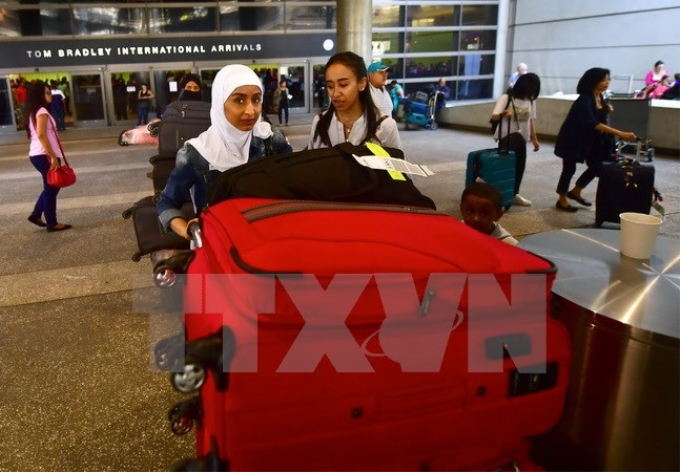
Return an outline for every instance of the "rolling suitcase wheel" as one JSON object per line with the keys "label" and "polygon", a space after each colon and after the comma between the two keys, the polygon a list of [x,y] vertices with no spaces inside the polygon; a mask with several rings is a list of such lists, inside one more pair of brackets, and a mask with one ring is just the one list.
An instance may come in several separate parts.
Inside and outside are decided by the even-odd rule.
{"label": "rolling suitcase wheel", "polygon": [[173,387],[178,391],[185,394],[197,391],[204,383],[206,379],[206,371],[202,364],[195,358],[191,357],[187,357],[184,366],[180,372],[174,372],[170,374],[170,380]]}
{"label": "rolling suitcase wheel", "polygon": [[170,418],[171,425],[171,429],[174,434],[180,436],[184,435],[190,432],[193,427],[193,420],[189,415],[178,413]]}
{"label": "rolling suitcase wheel", "polygon": [[154,347],[154,361],[157,368],[162,371],[170,371],[184,358],[185,337],[183,333],[181,333],[158,341]]}
{"label": "rolling suitcase wheel", "polygon": [[175,271],[170,265],[161,263],[154,270],[154,282],[157,287],[162,288],[172,288],[176,284],[177,280],[177,275]]}
{"label": "rolling suitcase wheel", "polygon": [[199,395],[188,400],[183,401],[176,404],[168,411],[168,418],[172,432],[176,435],[185,435],[192,429],[195,422],[199,421],[202,414],[201,405]]}

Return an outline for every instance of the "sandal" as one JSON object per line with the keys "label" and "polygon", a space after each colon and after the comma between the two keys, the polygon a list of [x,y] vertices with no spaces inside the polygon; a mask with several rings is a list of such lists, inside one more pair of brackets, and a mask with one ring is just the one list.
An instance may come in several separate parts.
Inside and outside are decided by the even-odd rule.
{"label": "sandal", "polygon": [[592,206],[592,202],[589,201],[580,196],[575,195],[575,194],[570,191],[570,192],[567,193],[567,197],[570,199],[574,200],[580,204],[584,206],[588,207]]}
{"label": "sandal", "polygon": [[569,212],[577,212],[578,208],[569,204],[565,206],[564,206],[558,201],[555,206],[559,210]]}

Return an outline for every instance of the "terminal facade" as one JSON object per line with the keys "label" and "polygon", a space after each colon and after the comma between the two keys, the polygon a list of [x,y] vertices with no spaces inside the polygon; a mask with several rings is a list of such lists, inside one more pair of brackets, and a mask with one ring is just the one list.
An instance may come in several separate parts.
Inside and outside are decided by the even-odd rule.
{"label": "terminal facade", "polygon": [[[107,2],[84,0],[76,2],[53,0],[48,2],[19,0],[4,3],[0,18],[0,129],[13,132],[21,128],[21,108],[13,89],[22,81],[41,80],[60,83],[69,96],[68,125],[77,127],[136,124],[136,91],[142,83],[148,84],[156,96],[156,109],[159,114],[166,105],[176,99],[181,78],[188,73],[199,73],[204,83],[204,94],[208,100],[212,76],[228,63],[247,63],[261,75],[267,88],[276,87],[277,78],[286,77],[293,96],[291,112],[307,113],[322,109],[327,103],[323,81],[323,67],[330,56],[336,52],[337,1],[280,0],[276,1],[245,0],[214,2],[139,1]],[[495,69],[505,64],[496,64],[499,5],[503,0],[424,1],[411,0],[393,1],[373,0],[372,57],[393,65],[389,78],[398,80],[410,94],[444,77],[452,91],[450,100],[492,99]]]}

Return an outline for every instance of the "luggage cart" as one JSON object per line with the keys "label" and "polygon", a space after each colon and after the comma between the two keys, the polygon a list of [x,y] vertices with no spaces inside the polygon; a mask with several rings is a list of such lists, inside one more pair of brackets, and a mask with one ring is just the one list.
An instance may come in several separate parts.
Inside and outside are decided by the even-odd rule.
{"label": "luggage cart", "polygon": [[648,138],[649,134],[649,125],[651,101],[646,99],[634,98],[619,98],[614,95],[609,101],[615,110],[609,115],[610,119],[610,125],[615,128],[621,130],[634,132],[641,140],[641,146],[638,146],[638,142],[625,142],[621,140],[617,140],[617,153],[621,153],[626,147],[631,146],[639,150],[638,160],[645,156],[647,162],[653,161],[655,152],[654,148],[650,146],[651,140]]}

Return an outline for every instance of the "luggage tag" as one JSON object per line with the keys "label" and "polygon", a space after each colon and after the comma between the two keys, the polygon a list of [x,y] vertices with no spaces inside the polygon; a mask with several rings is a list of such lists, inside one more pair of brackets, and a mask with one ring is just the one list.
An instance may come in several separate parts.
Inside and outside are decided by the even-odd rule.
{"label": "luggage tag", "polygon": [[381,170],[387,170],[392,179],[405,181],[406,178],[403,173],[419,175],[426,177],[435,174],[426,167],[410,163],[401,159],[392,158],[381,146],[373,143],[365,143],[366,146],[374,155],[360,156],[353,154],[358,163],[369,168]]}
{"label": "luggage tag", "polygon": [[[376,156],[384,158],[392,158],[387,151],[379,145],[370,142],[366,142],[366,147]],[[393,170],[388,170],[389,175],[391,176],[393,180],[406,180],[405,176],[400,172]]]}

